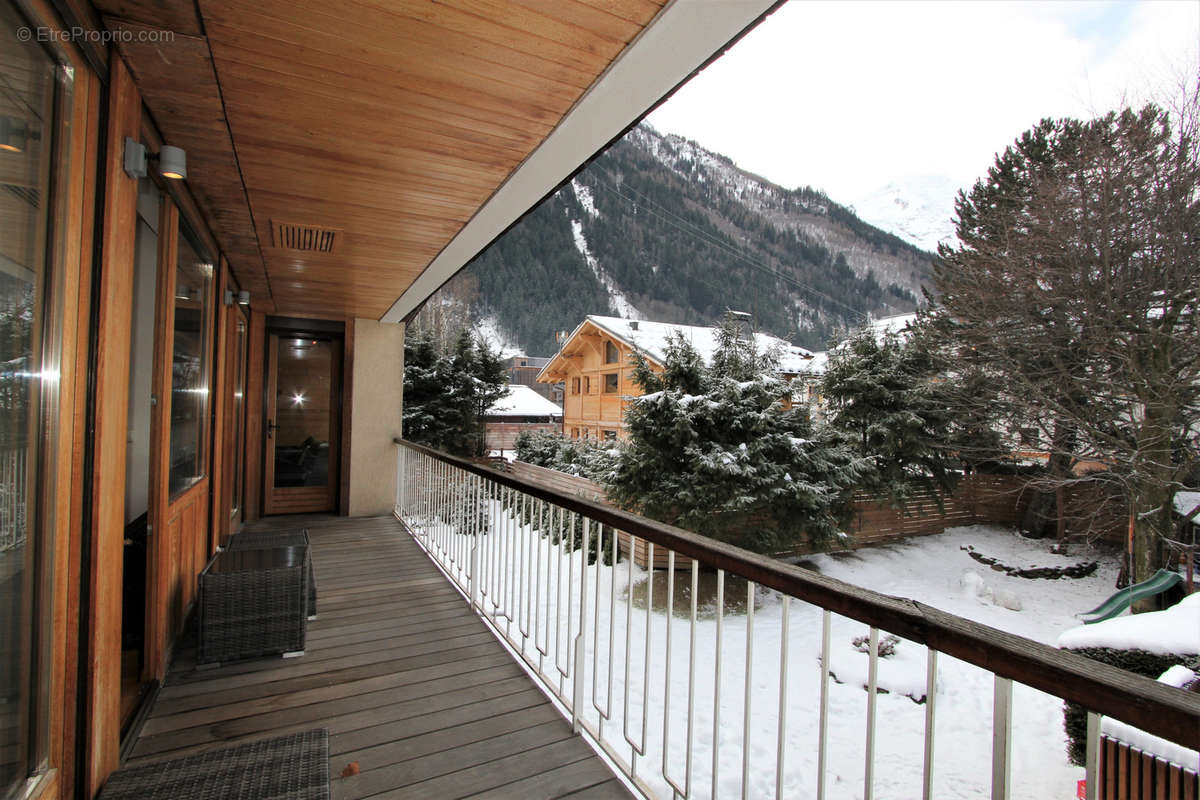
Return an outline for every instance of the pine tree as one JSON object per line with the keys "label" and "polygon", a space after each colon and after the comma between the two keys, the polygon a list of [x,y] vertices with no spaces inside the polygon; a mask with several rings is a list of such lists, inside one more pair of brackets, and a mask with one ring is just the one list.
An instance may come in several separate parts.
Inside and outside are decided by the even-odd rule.
{"label": "pine tree", "polygon": [[858,455],[870,459],[875,468],[867,487],[887,493],[894,503],[902,506],[915,490],[949,490],[954,484],[958,464],[949,447],[951,421],[940,392],[942,386],[933,354],[917,339],[902,340],[898,334],[890,332],[878,337],[870,327],[864,327],[831,352],[821,390],[828,403],[828,424]]}
{"label": "pine tree", "polygon": [[846,448],[815,434],[804,409],[784,407],[790,388],[769,370],[748,374],[747,364],[769,365],[769,359],[755,351],[754,342],[725,331],[711,367],[705,368],[695,350],[680,337],[670,343],[663,372],[655,375],[641,354],[635,354],[636,377],[646,394],[632,401],[625,418],[629,440],[621,447],[607,487],[609,498],[626,509],[760,552],[778,552],[806,539],[818,545],[836,536],[852,490],[870,467]]}
{"label": "pine tree", "polygon": [[482,455],[484,435],[483,416],[487,408],[504,394],[507,382],[500,359],[485,343],[477,342],[465,329],[457,336],[452,351],[440,352],[431,333],[418,332],[406,338],[403,427],[405,438],[457,455]]}

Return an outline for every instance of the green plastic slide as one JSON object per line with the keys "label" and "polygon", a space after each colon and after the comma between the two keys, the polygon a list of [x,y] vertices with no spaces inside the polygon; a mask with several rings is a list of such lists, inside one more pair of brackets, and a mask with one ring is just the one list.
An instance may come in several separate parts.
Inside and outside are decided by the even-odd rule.
{"label": "green plastic slide", "polygon": [[1085,625],[1106,620],[1118,615],[1127,609],[1135,600],[1159,594],[1182,582],[1183,579],[1179,573],[1160,568],[1153,576],[1142,582],[1120,590],[1094,609],[1079,615]]}

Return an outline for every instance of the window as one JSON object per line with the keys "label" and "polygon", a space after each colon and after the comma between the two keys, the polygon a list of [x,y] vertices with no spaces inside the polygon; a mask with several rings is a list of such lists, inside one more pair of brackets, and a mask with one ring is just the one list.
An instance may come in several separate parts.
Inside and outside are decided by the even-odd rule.
{"label": "window", "polygon": [[602,430],[602,438],[607,441],[615,441],[617,438],[617,432],[614,430]]}
{"label": "window", "polygon": [[181,223],[177,254],[170,419],[170,455],[168,489],[172,497],[199,481],[207,472],[207,414],[209,406],[209,323],[214,265],[202,256]]}
{"label": "window", "polygon": [[583,376],[583,394],[590,394],[591,392],[590,376]]}
{"label": "window", "polygon": [[57,376],[62,357],[60,338],[64,313],[59,290],[64,276],[53,268],[56,236],[64,209],[59,203],[68,188],[70,74],[38,40],[29,41],[30,24],[12,4],[0,2],[0,114],[6,137],[0,140],[0,180],[6,191],[0,193],[0,369],[0,782],[0,797],[19,795],[29,779],[46,770],[48,753],[50,634],[55,603],[52,593],[55,452],[44,445],[56,441]]}
{"label": "window", "polygon": [[619,381],[618,378],[618,373],[608,373],[603,376],[604,380],[603,391],[606,394],[614,394],[618,392]]}
{"label": "window", "polygon": [[618,363],[620,358],[619,351],[615,344],[610,341],[605,341],[605,364],[613,364]]}
{"label": "window", "polygon": [[580,378],[575,376],[572,380],[572,387],[571,391],[572,395],[578,395],[580,392]]}

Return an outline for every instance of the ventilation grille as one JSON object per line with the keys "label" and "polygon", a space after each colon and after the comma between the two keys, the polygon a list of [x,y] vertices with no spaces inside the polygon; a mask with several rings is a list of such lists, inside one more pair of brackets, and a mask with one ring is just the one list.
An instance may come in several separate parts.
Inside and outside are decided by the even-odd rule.
{"label": "ventilation grille", "polygon": [[271,220],[275,248],[328,253],[334,253],[340,242],[342,231],[338,229]]}

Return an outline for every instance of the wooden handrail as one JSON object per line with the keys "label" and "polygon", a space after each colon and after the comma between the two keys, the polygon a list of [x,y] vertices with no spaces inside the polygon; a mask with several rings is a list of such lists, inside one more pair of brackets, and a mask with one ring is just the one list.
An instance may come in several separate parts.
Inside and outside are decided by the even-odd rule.
{"label": "wooden handrail", "polygon": [[908,599],[878,593],[672,526],[625,512],[610,505],[569,495],[540,483],[519,479],[493,468],[396,437],[394,443],[460,469],[549,502],[629,534],[698,560],[702,565],[720,569],[833,612],[930,647],[1001,676],[1083,706],[1189,748],[1200,750],[1200,694],[1187,692],[1088,658],[969,620]]}

